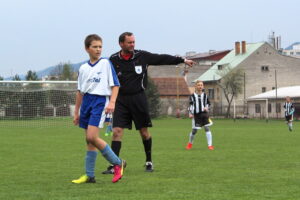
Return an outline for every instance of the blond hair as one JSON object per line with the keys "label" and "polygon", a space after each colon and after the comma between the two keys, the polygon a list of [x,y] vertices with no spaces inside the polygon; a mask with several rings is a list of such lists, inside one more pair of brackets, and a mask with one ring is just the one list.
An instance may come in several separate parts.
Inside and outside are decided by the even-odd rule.
{"label": "blond hair", "polygon": [[196,86],[198,83],[203,83],[203,85],[204,85],[203,81],[199,80],[198,79],[195,83]]}

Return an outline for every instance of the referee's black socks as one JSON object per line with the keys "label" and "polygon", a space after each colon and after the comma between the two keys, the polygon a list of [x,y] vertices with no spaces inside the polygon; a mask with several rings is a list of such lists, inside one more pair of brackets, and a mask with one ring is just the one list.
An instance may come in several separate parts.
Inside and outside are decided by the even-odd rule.
{"label": "referee's black socks", "polygon": [[121,147],[121,141],[112,141],[111,146],[112,149],[115,154],[119,157],[119,155]]}
{"label": "referee's black socks", "polygon": [[146,156],[146,162],[152,162],[151,152],[152,146],[152,138],[150,137],[149,139],[145,140],[143,140],[144,148]]}

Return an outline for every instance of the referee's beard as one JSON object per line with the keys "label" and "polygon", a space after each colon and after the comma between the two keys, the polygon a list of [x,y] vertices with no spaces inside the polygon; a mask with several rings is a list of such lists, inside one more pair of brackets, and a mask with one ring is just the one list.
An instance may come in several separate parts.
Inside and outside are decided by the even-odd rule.
{"label": "referee's beard", "polygon": [[124,54],[128,54],[126,55],[130,54],[133,54],[134,50],[133,48],[133,50],[123,49],[122,50],[123,55]]}

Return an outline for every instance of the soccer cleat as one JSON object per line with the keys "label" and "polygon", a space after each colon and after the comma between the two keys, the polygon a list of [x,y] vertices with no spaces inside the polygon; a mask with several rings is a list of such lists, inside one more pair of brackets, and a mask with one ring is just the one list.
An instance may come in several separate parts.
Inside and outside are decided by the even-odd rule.
{"label": "soccer cleat", "polygon": [[186,147],[187,150],[190,150],[191,149],[193,144],[192,143],[188,143]]}
{"label": "soccer cleat", "polygon": [[209,122],[209,126],[213,125],[213,121],[209,118],[208,120]]}
{"label": "soccer cleat", "polygon": [[111,136],[111,133],[106,132],[105,135],[106,136]]}
{"label": "soccer cleat", "polygon": [[82,175],[79,179],[73,180],[72,179],[72,183],[80,184],[83,183],[96,183],[95,177],[90,177],[86,175]]}
{"label": "soccer cleat", "polygon": [[103,171],[102,174],[114,174],[114,167],[115,166],[112,165],[108,166],[107,170]]}
{"label": "soccer cleat", "polygon": [[147,163],[146,161],[145,168],[145,172],[153,172],[154,171],[153,167],[153,163],[148,161]]}
{"label": "soccer cleat", "polygon": [[292,131],[292,127],[289,126],[289,131],[291,132]]}
{"label": "soccer cleat", "polygon": [[214,146],[208,146],[209,151],[210,150],[214,150]]}
{"label": "soccer cleat", "polygon": [[121,165],[116,165],[113,167],[114,171],[114,175],[112,181],[114,183],[118,182],[122,177],[123,175],[124,169],[126,165],[126,161],[124,160],[122,160]]}

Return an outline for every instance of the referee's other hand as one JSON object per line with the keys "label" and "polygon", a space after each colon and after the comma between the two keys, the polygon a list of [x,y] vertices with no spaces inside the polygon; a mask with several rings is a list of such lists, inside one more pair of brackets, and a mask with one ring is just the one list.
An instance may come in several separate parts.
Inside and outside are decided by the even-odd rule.
{"label": "referee's other hand", "polygon": [[190,67],[191,67],[196,64],[193,60],[190,60],[186,59],[185,58],[184,63]]}
{"label": "referee's other hand", "polygon": [[105,107],[105,112],[106,114],[111,113],[113,113],[115,108],[115,104],[111,102],[110,102],[106,108]]}

